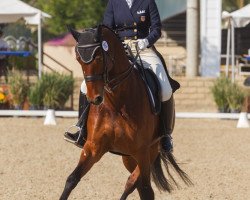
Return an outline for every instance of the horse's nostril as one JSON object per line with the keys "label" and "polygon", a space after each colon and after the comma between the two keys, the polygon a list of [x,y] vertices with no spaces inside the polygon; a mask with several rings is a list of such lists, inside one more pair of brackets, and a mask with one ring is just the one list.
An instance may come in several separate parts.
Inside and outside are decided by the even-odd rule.
{"label": "horse's nostril", "polygon": [[103,99],[103,97],[99,96],[95,98],[94,104],[98,105],[102,103]]}

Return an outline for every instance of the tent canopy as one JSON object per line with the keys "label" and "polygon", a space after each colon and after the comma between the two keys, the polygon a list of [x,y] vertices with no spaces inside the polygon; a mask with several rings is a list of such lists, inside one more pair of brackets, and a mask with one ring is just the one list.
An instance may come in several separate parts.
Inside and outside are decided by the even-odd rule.
{"label": "tent canopy", "polygon": [[[224,11],[222,13],[222,19],[226,20],[228,24],[227,23],[228,28],[227,43],[227,47],[226,66],[226,74],[228,77],[229,71],[229,63],[230,53],[231,55],[232,75],[232,80],[234,83],[235,79],[235,28],[237,28],[244,27],[250,23],[250,4],[249,4],[244,7],[231,13]],[[230,50],[231,47],[231,52]]]}
{"label": "tent canopy", "polygon": [[157,4],[160,16],[162,21],[166,20],[170,18],[186,11],[187,7],[187,0],[156,0],[156,4]]}
{"label": "tent canopy", "polygon": [[27,24],[29,24],[38,25],[42,19],[52,17],[48,14],[43,12],[38,9],[31,6],[19,0],[1,0],[0,3],[0,23],[11,23],[16,21],[20,19],[20,18],[24,18]]}
{"label": "tent canopy", "polygon": [[42,11],[31,6],[19,0],[0,0],[0,23],[12,23],[20,19],[20,18],[24,18],[27,24],[36,25],[38,26],[38,74],[39,78],[41,77],[42,73],[42,41],[41,24],[43,19],[47,17],[52,17],[46,13],[42,12]]}
{"label": "tent canopy", "polygon": [[250,23],[250,4],[249,4],[244,7],[240,9],[230,13],[226,12],[228,11],[223,11],[222,16],[223,19],[232,18],[234,22],[235,27],[245,27],[246,25]]}

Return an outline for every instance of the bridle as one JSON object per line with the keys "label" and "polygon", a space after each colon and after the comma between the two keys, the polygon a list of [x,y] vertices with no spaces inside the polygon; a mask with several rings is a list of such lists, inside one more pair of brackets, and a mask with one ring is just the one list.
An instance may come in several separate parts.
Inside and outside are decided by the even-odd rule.
{"label": "bridle", "polygon": [[[108,59],[110,59],[112,64],[111,68],[110,69],[114,67],[115,63],[114,58],[110,55],[109,51],[103,49],[103,43],[102,39],[101,42],[92,43],[92,44],[81,45],[77,44],[76,47],[76,49],[81,59],[85,64],[89,64],[93,61],[95,56],[95,52],[100,48],[102,52],[103,62],[103,69],[104,67],[103,73],[99,74],[91,75],[84,75],[85,82],[93,82],[101,80],[104,81],[104,89],[108,92],[110,93],[114,91],[113,90],[125,80],[127,79],[129,75],[132,71],[134,67],[133,68],[133,64],[129,64],[131,65],[124,71],[119,74],[117,74],[114,78],[110,79],[109,74],[107,63]],[[78,48],[92,48],[94,49],[92,53],[91,58],[88,60],[87,61],[83,59],[79,51],[78,52]]]}

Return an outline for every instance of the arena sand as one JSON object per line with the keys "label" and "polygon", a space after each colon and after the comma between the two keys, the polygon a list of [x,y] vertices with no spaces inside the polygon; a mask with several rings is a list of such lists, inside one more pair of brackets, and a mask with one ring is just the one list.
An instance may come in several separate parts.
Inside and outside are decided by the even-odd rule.
{"label": "arena sand", "polygon": [[[191,120],[177,119],[176,126],[173,136],[174,140],[174,154],[183,168],[189,175],[193,181],[194,186],[188,187],[183,184],[179,181],[181,187],[170,194],[159,192],[154,186],[155,192],[156,200],[204,200],[208,199],[221,200],[245,200],[250,199],[250,129],[236,129],[237,120]],[[63,134],[67,127],[73,124],[76,119],[71,119],[57,118],[58,126],[43,126],[43,118],[14,118],[0,118],[0,200],[54,200],[58,199],[63,189],[67,176],[72,172],[78,161],[81,150],[73,145],[68,143],[63,140]],[[122,165],[121,157],[107,153],[91,170],[81,181],[72,193],[69,199],[102,200],[118,200],[122,192],[126,181],[129,174]],[[139,198],[136,190],[128,199],[133,200],[139,200]]]}

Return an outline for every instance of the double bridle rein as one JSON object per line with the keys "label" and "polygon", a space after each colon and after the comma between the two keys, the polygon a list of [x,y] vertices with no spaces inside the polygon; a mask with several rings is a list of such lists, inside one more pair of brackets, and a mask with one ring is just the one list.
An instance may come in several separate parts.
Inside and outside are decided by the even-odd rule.
{"label": "double bridle rein", "polygon": [[[107,92],[112,93],[114,89],[126,79],[127,79],[129,75],[132,71],[134,67],[133,66],[133,62],[128,68],[128,69],[123,72],[122,72],[110,80],[108,72],[107,60],[108,58],[111,60],[112,64],[111,68],[113,68],[115,64],[114,58],[112,58],[108,51],[109,50],[104,50],[102,43],[103,42],[98,42],[96,43],[81,45],[77,44],[76,48],[79,55],[82,61],[86,64],[90,64],[94,59],[94,55],[97,50],[97,49],[101,48],[102,52],[103,62],[103,66],[104,70],[103,73],[94,75],[84,75],[85,82],[92,82],[100,80],[104,81],[104,88]],[[87,49],[88,48],[92,48],[93,50],[90,60],[86,61],[83,59],[79,51],[78,52],[78,48],[83,48]]]}

